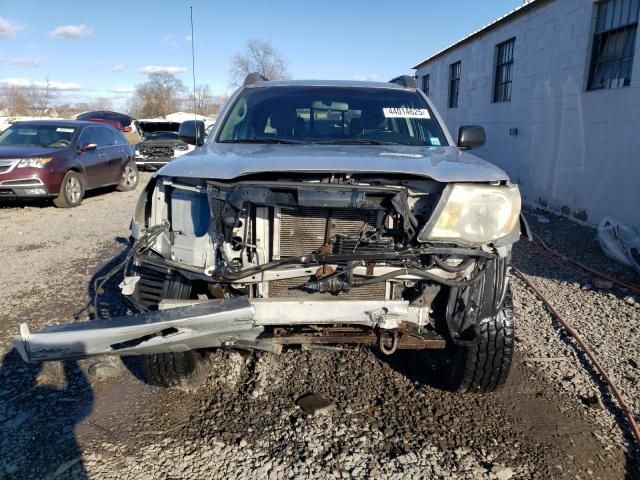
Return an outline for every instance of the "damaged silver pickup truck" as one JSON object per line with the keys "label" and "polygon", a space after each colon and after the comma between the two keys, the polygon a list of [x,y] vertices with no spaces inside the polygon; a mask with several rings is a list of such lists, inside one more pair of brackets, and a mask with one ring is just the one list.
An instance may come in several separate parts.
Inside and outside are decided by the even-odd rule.
{"label": "damaged silver pickup truck", "polygon": [[466,152],[485,143],[484,129],[476,126],[461,126],[454,141],[434,107],[410,77],[399,77],[388,83],[327,81],[269,81],[253,73],[227,103],[207,139],[202,122],[183,122],[180,139],[198,148],[156,172],[138,201],[132,223],[133,246],[124,265],[123,292],[138,312],[129,316],[71,324],[31,334],[25,324],[15,342],[24,359],[34,361],[108,354],[141,356],[148,381],[167,386],[190,381],[209,350],[222,347],[279,352],[287,348],[340,348],[365,345],[390,355],[399,349],[440,349],[446,361],[441,364],[443,378],[457,391],[490,391],[505,382],[512,359],[515,321],[510,302],[509,269],[512,246],[525,231],[519,190],[500,169]]}

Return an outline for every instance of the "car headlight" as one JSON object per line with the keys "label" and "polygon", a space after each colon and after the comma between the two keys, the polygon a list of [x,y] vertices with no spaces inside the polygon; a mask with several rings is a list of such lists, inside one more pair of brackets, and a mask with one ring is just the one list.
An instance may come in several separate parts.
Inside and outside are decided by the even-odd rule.
{"label": "car headlight", "polygon": [[52,160],[52,157],[36,157],[32,158],[23,158],[19,159],[19,163],[17,164],[16,168],[44,168],[45,165]]}
{"label": "car headlight", "polygon": [[521,196],[517,186],[498,186],[467,184],[453,184],[446,188],[432,218],[422,230],[418,238],[421,242],[448,242],[469,245],[474,245],[492,242],[505,236],[512,232],[519,218],[521,207]]}

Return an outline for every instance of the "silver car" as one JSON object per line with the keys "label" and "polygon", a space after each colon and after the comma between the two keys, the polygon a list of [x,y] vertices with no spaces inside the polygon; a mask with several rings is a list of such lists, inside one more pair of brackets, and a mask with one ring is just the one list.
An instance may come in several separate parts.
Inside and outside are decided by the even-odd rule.
{"label": "silver car", "polygon": [[278,353],[287,348],[332,348],[368,346],[390,356],[400,349],[440,349],[444,360],[439,367],[450,388],[460,391],[490,391],[505,382],[512,359],[515,321],[511,306],[509,280],[511,248],[526,227],[520,215],[521,201],[519,190],[502,170],[466,151],[484,144],[484,129],[476,126],[462,126],[455,139],[447,130],[435,108],[410,77],[399,77],[388,83],[332,81],[269,81],[253,73],[230,99],[206,139],[202,122],[184,122],[179,137],[197,149],[157,171],[138,201],[132,223],[134,245],[126,261],[122,292],[139,313],[126,317],[64,326],[60,331],[30,334],[26,325],[16,343],[26,359],[37,360],[106,354],[141,355],[149,382],[167,386],[192,382],[211,348],[237,348]]}

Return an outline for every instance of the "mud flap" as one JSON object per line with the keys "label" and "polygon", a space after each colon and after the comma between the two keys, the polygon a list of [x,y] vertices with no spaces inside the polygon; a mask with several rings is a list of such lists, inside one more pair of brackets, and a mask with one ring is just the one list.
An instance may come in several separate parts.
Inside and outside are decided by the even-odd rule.
{"label": "mud flap", "polygon": [[263,327],[254,324],[255,309],[246,298],[242,297],[150,312],[122,317],[50,327],[38,333],[31,333],[27,325],[23,323],[20,328],[20,335],[14,337],[15,347],[26,362],[80,358],[102,355],[131,355],[186,351],[195,349],[238,344],[254,344]]}

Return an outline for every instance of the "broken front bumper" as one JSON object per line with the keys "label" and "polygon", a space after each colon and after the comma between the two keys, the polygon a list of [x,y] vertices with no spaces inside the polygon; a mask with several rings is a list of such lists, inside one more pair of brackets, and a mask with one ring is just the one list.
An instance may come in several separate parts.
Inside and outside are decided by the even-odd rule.
{"label": "broken front bumper", "polygon": [[266,326],[343,325],[374,327],[389,331],[397,330],[400,325],[406,323],[420,331],[428,321],[428,308],[411,306],[406,301],[386,300],[316,301],[253,299],[242,297],[225,300],[215,300],[111,319],[77,323],[47,328],[37,333],[31,333],[25,323],[21,325],[19,336],[14,337],[15,346],[24,360],[30,362],[79,358],[101,355],[133,355],[183,351],[224,346],[279,352],[282,345],[273,339],[258,339]]}

